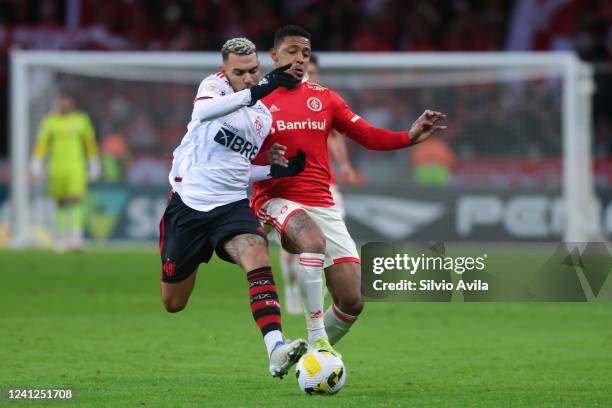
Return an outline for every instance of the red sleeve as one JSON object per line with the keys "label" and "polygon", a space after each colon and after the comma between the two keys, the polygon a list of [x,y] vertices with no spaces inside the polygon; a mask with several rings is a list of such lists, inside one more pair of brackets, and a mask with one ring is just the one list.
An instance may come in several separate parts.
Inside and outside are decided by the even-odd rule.
{"label": "red sleeve", "polygon": [[363,146],[368,149],[373,150],[395,150],[412,145],[413,143],[410,139],[408,131],[397,132],[375,127],[359,116],[354,113],[342,98],[336,93],[330,90],[330,97],[335,107],[332,123],[332,127]]}
{"label": "red sleeve", "polygon": [[260,149],[256,156],[251,162],[252,165],[257,165],[262,166],[270,164],[268,159],[267,157],[267,153],[270,148],[270,144],[268,143],[267,142],[267,138],[262,145]]}

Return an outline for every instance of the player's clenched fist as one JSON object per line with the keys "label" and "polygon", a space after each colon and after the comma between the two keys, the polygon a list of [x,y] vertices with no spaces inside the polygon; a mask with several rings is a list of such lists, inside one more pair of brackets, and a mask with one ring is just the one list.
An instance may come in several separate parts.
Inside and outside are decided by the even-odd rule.
{"label": "player's clenched fist", "polygon": [[299,148],[296,155],[291,157],[288,159],[284,156],[286,152],[287,148],[279,143],[274,143],[267,153],[270,164],[270,175],[275,178],[294,176],[298,175],[304,170],[306,162],[306,154]]}
{"label": "player's clenched fist", "polygon": [[437,125],[436,123],[446,117],[446,115],[440,112],[429,110],[425,110],[422,114],[413,124],[410,130],[410,139],[414,144],[422,142],[438,131],[447,129],[447,126],[443,125]]}
{"label": "player's clenched fist", "polygon": [[306,156],[305,152],[298,148],[297,154],[289,158],[287,166],[285,167],[277,165],[271,165],[270,175],[274,178],[297,176],[304,171],[306,164]]}

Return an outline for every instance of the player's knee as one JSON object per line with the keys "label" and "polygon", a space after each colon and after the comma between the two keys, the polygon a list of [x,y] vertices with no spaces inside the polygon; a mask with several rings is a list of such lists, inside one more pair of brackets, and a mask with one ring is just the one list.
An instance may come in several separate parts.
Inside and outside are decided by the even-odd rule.
{"label": "player's knee", "polygon": [[254,259],[260,264],[263,266],[267,266],[270,265],[270,261],[267,249],[263,249],[261,250],[256,252]]}
{"label": "player's knee", "polygon": [[342,297],[339,301],[339,308],[344,312],[353,316],[357,316],[362,313],[365,305],[362,295],[359,293],[351,295]]}
{"label": "player's knee", "polygon": [[299,246],[300,248],[300,252],[317,253],[325,253],[326,249],[325,237],[318,233],[312,233],[310,234],[306,234],[300,238]]}
{"label": "player's knee", "polygon": [[240,266],[247,272],[255,269],[263,267],[270,266],[270,260],[268,255],[267,248],[263,248],[263,249],[256,251],[251,252],[250,256],[246,257],[241,257],[240,262]]}
{"label": "player's knee", "polygon": [[239,255],[238,262],[242,268],[247,271],[266,266],[270,266],[270,261],[268,251],[267,241],[263,238],[257,236],[250,247]]}

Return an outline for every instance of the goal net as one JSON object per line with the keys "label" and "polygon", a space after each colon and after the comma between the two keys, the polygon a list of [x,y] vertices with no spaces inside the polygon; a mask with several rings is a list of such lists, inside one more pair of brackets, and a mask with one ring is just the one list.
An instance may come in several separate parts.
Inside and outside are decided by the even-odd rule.
{"label": "goal net", "polygon": [[[358,241],[411,239],[426,240],[561,240],[579,242],[601,239],[601,212],[594,191],[591,151],[591,70],[572,54],[560,53],[322,53],[319,59],[322,84],[339,92],[356,112],[375,126],[398,130],[408,129],[419,114],[427,107],[447,113],[448,131],[417,147],[388,153],[368,151],[347,139],[351,160],[363,177],[362,184],[344,189],[348,228]],[[40,119],[52,110],[59,91],[66,88],[75,96],[77,107],[89,114],[95,127],[103,164],[103,179],[90,186],[85,200],[87,237],[93,242],[150,242],[156,240],[158,224],[169,189],[167,178],[173,151],[184,134],[198,83],[207,75],[217,70],[221,62],[218,53],[13,52],[11,56],[11,237],[14,245],[51,245],[54,236],[53,203],[45,193],[44,183],[34,184],[27,175]],[[262,72],[272,69],[268,55],[261,53]]]}

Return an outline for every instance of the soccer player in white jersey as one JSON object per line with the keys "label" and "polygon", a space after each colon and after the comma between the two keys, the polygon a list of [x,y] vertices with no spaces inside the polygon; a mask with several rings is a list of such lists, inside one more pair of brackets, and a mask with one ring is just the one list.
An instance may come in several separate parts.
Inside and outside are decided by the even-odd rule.
{"label": "soccer player in white jersey", "polygon": [[276,144],[268,158],[271,165],[252,166],[251,161],[257,154],[271,128],[272,114],[259,100],[278,87],[294,87],[298,82],[284,71],[288,66],[278,68],[267,75],[258,86],[260,67],[254,44],[246,38],[235,38],[226,42],[222,49],[223,64],[220,71],[204,79],[200,85],[195,99],[192,116],[180,145],[176,148],[169,178],[172,189],[167,207],[160,222],[160,251],[162,264],[161,283],[161,297],[168,312],[178,312],[185,307],[194,285],[198,266],[209,261],[214,251],[223,260],[237,264],[246,272],[253,316],[263,335],[269,358],[269,369],[272,376],[282,378],[306,350],[306,342],[301,339],[290,341],[284,339],[281,329],[280,307],[268,256],[267,240],[263,229],[250,209],[246,191],[250,181],[298,175],[304,169],[305,157],[302,151],[288,159],[284,158],[282,146]]}

